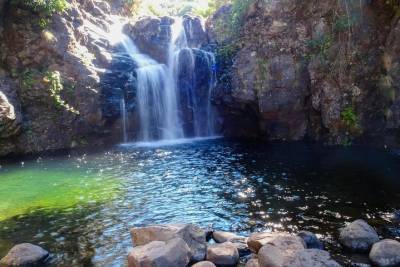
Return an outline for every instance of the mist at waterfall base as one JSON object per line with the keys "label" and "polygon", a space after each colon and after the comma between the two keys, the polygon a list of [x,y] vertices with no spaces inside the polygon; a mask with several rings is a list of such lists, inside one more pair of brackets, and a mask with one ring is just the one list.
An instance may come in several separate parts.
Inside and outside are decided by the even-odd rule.
{"label": "mist at waterfall base", "polygon": [[[196,47],[190,47],[187,36],[192,34],[191,25],[186,29],[183,25],[183,19],[176,18],[171,28],[171,39],[168,50],[168,64],[163,64],[140,52],[131,39],[120,31],[120,42],[128,54],[136,64],[136,74],[137,92],[136,96],[139,125],[138,135],[134,139],[127,131],[130,119],[127,115],[125,99],[121,98],[121,117],[124,143],[136,141],[138,145],[158,145],[178,144],[183,142],[215,137],[215,110],[211,103],[212,91],[216,84],[215,69],[215,57],[213,53]],[[196,52],[202,55],[204,67],[208,70],[208,92],[198,93],[194,85],[196,81]],[[190,113],[191,123],[185,127],[183,117],[184,112]],[[184,74],[185,84],[191,85],[183,91],[180,87],[180,80]],[[187,110],[183,110],[183,104]]]}

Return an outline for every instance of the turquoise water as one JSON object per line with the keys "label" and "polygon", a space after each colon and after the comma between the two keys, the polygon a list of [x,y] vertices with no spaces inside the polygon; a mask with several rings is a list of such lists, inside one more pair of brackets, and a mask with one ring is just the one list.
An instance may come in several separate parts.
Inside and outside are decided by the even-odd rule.
{"label": "turquoise water", "polygon": [[289,144],[261,144],[243,143],[220,140],[205,140],[197,142],[154,147],[121,146],[101,152],[53,156],[2,162],[0,172],[0,258],[16,243],[27,242],[38,244],[52,252],[52,266],[124,266],[127,253],[131,246],[129,231],[130,227],[158,223],[188,222],[246,234],[251,231],[272,230],[295,232],[302,229],[310,230],[320,235],[334,254],[337,250],[337,229],[347,221],[359,218],[366,219],[377,228],[382,236],[399,238],[400,228],[392,213],[400,207],[400,157],[388,152],[357,147],[348,148],[326,147],[299,143]]}

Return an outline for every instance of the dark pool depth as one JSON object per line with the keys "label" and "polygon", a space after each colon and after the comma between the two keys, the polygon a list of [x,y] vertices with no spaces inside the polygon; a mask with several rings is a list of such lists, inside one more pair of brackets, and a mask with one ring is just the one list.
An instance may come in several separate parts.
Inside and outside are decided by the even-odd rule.
{"label": "dark pool depth", "polygon": [[131,246],[129,231],[131,227],[152,224],[186,222],[244,234],[252,231],[271,230],[295,232],[302,229],[309,230],[321,235],[332,252],[336,251],[337,229],[353,219],[363,218],[376,227],[383,237],[399,238],[400,228],[392,214],[395,210],[400,208],[400,156],[386,152],[357,147],[341,148],[299,143],[287,144],[262,144],[242,143],[220,140],[212,140],[164,147],[142,148],[125,146],[101,153],[39,158],[34,160],[3,164],[0,170],[0,258],[16,243],[29,242],[41,245],[53,253],[52,265],[61,266],[124,266],[128,251]]}

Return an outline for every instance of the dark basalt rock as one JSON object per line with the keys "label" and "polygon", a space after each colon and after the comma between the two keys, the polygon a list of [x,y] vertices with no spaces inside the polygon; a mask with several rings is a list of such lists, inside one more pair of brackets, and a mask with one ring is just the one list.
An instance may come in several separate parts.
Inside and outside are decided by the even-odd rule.
{"label": "dark basalt rock", "polygon": [[300,231],[297,235],[302,238],[306,245],[308,249],[319,249],[323,250],[324,249],[324,245],[322,243],[317,237],[314,233],[306,231]]}
{"label": "dark basalt rock", "polygon": [[161,63],[168,63],[168,51],[171,39],[171,26],[174,22],[173,18],[167,17],[158,18],[154,17],[145,17],[135,23],[129,23],[125,25],[123,30],[125,34],[132,38],[139,50],[143,53],[148,54],[152,58],[156,60]]}
{"label": "dark basalt rock", "polygon": [[187,15],[183,17],[183,26],[185,30],[186,36],[188,42],[188,46],[192,48],[199,48],[208,44],[208,40],[207,35],[202,25],[201,19],[197,17],[193,17]]}

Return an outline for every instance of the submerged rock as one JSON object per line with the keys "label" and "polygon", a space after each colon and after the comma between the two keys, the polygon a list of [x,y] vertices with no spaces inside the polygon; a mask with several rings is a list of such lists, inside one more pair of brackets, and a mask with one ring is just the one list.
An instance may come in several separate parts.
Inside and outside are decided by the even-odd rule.
{"label": "submerged rock", "polygon": [[45,264],[45,262],[49,256],[49,252],[38,246],[31,244],[27,243],[23,243],[17,245],[13,247],[3,259],[1,259],[0,264],[1,267],[15,267],[19,266],[22,267],[26,267],[41,266]]}
{"label": "submerged rock", "polygon": [[236,247],[233,243],[229,242],[224,242],[226,243],[218,244],[213,244],[208,246],[207,249],[207,260],[210,261],[219,266],[234,266],[238,263],[239,259],[239,255],[238,251]]}
{"label": "submerged rock", "polygon": [[288,267],[340,267],[341,265],[331,258],[331,256],[328,252],[318,249],[308,249],[297,252],[290,260],[289,260],[284,264],[283,265],[283,266]]}
{"label": "submerged rock", "polygon": [[174,238],[179,237],[183,239],[189,247],[191,252],[191,259],[196,262],[204,260],[206,255],[206,234],[204,230],[197,226],[189,224],[172,224],[168,225],[157,225],[145,227],[140,227],[131,229],[131,234],[132,240],[135,246],[145,245],[153,241],[167,241]]}
{"label": "submerged rock", "polygon": [[300,237],[296,236],[286,235],[282,235],[270,241],[262,247],[259,251],[258,255],[259,259],[259,263],[261,267],[275,267],[284,266],[296,253],[305,249],[305,245],[303,241]]}
{"label": "submerged rock", "polygon": [[154,241],[142,246],[138,246],[133,248],[128,257],[128,267],[145,267],[149,266],[156,267],[185,267],[189,264],[190,260],[191,253],[189,248],[183,239],[179,238],[175,238],[165,242],[163,241]]}
{"label": "submerged rock", "polygon": [[400,264],[400,242],[394,240],[386,239],[374,244],[370,252],[369,257],[372,262],[377,266],[382,267],[399,266]]}
{"label": "submerged rock", "polygon": [[345,227],[345,228],[341,229],[339,239],[340,243],[346,248],[352,251],[368,252],[373,244],[379,241],[379,237],[375,230],[363,220],[356,220]]}
{"label": "submerged rock", "polygon": [[322,243],[317,237],[314,233],[307,231],[300,231],[297,235],[301,238],[302,238],[306,245],[308,249],[324,249],[324,245]]}

